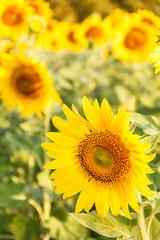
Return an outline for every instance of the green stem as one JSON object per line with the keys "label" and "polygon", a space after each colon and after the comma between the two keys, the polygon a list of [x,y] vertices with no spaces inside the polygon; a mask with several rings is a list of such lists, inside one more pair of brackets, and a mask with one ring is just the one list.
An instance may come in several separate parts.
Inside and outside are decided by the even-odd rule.
{"label": "green stem", "polygon": [[[44,197],[43,208],[43,213],[44,221],[48,220],[50,216],[51,210],[51,203],[48,193],[47,189],[44,188],[43,199]],[[44,123],[44,127],[45,133],[50,131],[50,120],[51,114],[49,110],[50,109],[47,109],[45,114]],[[46,234],[43,239],[44,240],[49,240],[48,236]],[[44,163],[45,163],[49,162],[47,161],[47,157],[45,154]]]}
{"label": "green stem", "polygon": [[28,200],[29,204],[30,204],[35,208],[38,213],[40,218],[43,223],[44,219],[44,214],[42,209],[40,205],[33,199],[30,199]]}
{"label": "green stem", "polygon": [[148,224],[147,229],[147,235],[149,236],[150,235],[150,231],[152,223],[154,216],[158,213],[158,209],[157,211],[151,214]]}
{"label": "green stem", "polygon": [[142,199],[140,193],[137,193],[137,200],[140,204],[140,212],[138,216],[138,225],[140,229],[141,235],[141,239],[144,240],[149,240],[149,238],[147,234],[146,228],[144,215],[143,204]]}

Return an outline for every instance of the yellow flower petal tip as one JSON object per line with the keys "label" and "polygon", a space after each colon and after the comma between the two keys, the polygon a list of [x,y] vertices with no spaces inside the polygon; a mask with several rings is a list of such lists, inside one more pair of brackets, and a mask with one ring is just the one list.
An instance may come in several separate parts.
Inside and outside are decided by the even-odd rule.
{"label": "yellow flower petal tip", "polygon": [[48,137],[55,143],[50,143],[42,144],[43,147],[48,149],[47,155],[56,159],[45,165],[45,168],[56,170],[52,173],[51,178],[55,179],[54,184],[57,188],[56,193],[63,193],[63,199],[74,195],[81,192],[77,201],[75,213],[80,213],[83,209],[88,212],[94,204],[99,215],[104,217],[110,209],[114,216],[123,213],[127,218],[131,219],[128,208],[129,204],[136,212],[140,212],[137,204],[136,195],[136,190],[145,196],[152,196],[152,193],[147,186],[151,183],[146,174],[153,170],[146,164],[154,158],[155,154],[149,156],[145,153],[148,149],[150,144],[146,144],[139,141],[141,136],[135,135],[129,130],[129,113],[126,113],[126,108],[122,108],[116,115],[114,115],[109,104],[105,98],[100,105],[96,99],[93,104],[89,101],[87,97],[83,97],[83,103],[86,119],[82,118],[79,113],[73,109],[73,113],[66,105],[62,106],[68,120],[66,121],[56,116],[52,118],[53,124],[59,129],[61,133],[47,133]]}

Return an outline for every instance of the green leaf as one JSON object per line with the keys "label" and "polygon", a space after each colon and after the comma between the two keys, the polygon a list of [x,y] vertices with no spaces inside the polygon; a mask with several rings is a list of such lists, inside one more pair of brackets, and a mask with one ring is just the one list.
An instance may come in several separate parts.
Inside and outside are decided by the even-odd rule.
{"label": "green leaf", "polygon": [[85,240],[88,235],[88,230],[85,228],[73,218],[71,216],[67,216],[66,222],[65,220],[61,221],[55,217],[50,217],[48,221],[46,221],[44,226],[49,229],[49,232],[54,239],[62,240],[66,239],[69,240],[73,240],[78,239]]}
{"label": "green leaf", "polygon": [[[158,220],[157,220],[155,216],[154,216],[151,222],[151,223],[148,235],[149,235],[149,239],[152,240],[159,240],[160,238],[159,239],[160,235],[160,224]],[[150,221],[150,217],[146,218],[145,221],[148,229],[148,224]]]}
{"label": "green leaf", "polygon": [[40,226],[38,221],[34,218],[26,218],[18,216],[14,217],[13,218],[12,223],[10,225],[10,231],[13,233],[14,237],[15,240],[31,240],[40,239],[38,238],[40,231]]}
{"label": "green leaf", "polygon": [[154,173],[149,175],[150,180],[154,183],[151,185],[150,186],[152,190],[157,191],[160,187],[160,172],[159,172],[155,170],[155,172]]}
{"label": "green leaf", "polygon": [[154,199],[155,203],[154,212],[158,213],[159,211],[160,213],[160,193],[158,193],[156,197]]}
{"label": "green leaf", "polygon": [[15,238],[15,240],[28,240],[27,231],[25,221],[26,220],[22,217],[14,217],[12,223],[10,227],[10,229],[13,234]]}
{"label": "green leaf", "polygon": [[98,215],[96,211],[94,211],[88,214],[83,213],[77,214],[73,214],[72,212],[71,216],[72,216],[83,225],[88,228],[94,231],[103,236],[107,237],[111,237],[115,238],[119,237],[123,237],[123,239],[129,239],[133,237],[133,236],[130,235],[130,233],[133,227],[137,224],[137,220],[134,218],[131,220],[121,216],[116,217],[109,213],[104,218]]}
{"label": "green leaf", "polygon": [[24,206],[27,202],[26,200],[18,200],[18,195],[22,193],[24,188],[24,184],[19,183],[15,183],[10,181],[8,182],[1,182],[0,185],[0,191],[1,195],[0,200],[0,207],[3,207],[7,209],[12,209],[12,210],[16,208]]}
{"label": "green leaf", "polygon": [[0,234],[3,234],[6,230],[7,232],[7,228],[9,224],[11,221],[11,215],[7,214],[2,214],[1,212],[0,217],[0,224],[1,222],[0,227]]}
{"label": "green leaf", "polygon": [[149,136],[147,136],[141,139],[140,141],[144,143],[151,143],[151,147],[149,151],[148,152],[152,151],[155,147],[157,144],[159,140],[160,135],[160,131],[159,133]]}
{"label": "green leaf", "polygon": [[140,128],[142,128],[145,132],[149,130],[151,132],[149,133],[155,134],[160,132],[160,120],[157,118],[153,116],[147,116],[139,113],[133,112],[131,112],[131,114],[130,121],[135,124]]}

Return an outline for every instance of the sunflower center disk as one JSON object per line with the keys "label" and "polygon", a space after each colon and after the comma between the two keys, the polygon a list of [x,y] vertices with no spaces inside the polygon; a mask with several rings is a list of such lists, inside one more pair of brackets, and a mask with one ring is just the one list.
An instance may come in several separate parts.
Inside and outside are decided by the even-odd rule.
{"label": "sunflower center disk", "polygon": [[108,131],[103,132],[102,131],[98,132],[92,132],[86,136],[84,140],[80,142],[78,150],[78,155],[77,155],[80,164],[85,173],[88,175],[89,179],[94,179],[102,183],[111,185],[115,183],[122,182],[125,178],[131,167],[130,154],[129,150],[126,147],[119,136],[115,135]]}
{"label": "sunflower center disk", "polygon": [[5,24],[11,26],[21,23],[23,21],[23,17],[22,12],[18,12],[17,7],[18,6],[13,6],[9,8],[5,11],[4,12],[2,16],[2,19]]}
{"label": "sunflower center disk", "polygon": [[17,69],[16,73],[14,74],[15,84],[16,89],[21,93],[25,95],[28,95],[32,97],[36,97],[39,93],[40,95],[39,90],[43,87],[42,82],[40,77],[33,69],[27,68],[23,68],[21,69]]}
{"label": "sunflower center disk", "polygon": [[102,148],[103,147],[97,147],[93,152],[92,157],[93,155],[93,160],[96,164],[100,166],[108,169],[111,166],[113,158],[112,157],[110,154],[107,150]]}
{"label": "sunflower center disk", "polygon": [[151,19],[147,18],[143,18],[142,21],[143,22],[147,23],[152,26],[154,25],[154,23]]}
{"label": "sunflower center disk", "polygon": [[76,43],[76,38],[75,40],[74,32],[72,31],[70,32],[69,32],[68,36],[68,40],[73,43]]}
{"label": "sunflower center disk", "polygon": [[137,28],[133,28],[126,36],[124,43],[127,48],[135,50],[133,49],[135,49],[139,47],[145,43],[146,41],[146,36],[144,32],[140,29]]}
{"label": "sunflower center disk", "polygon": [[85,34],[86,37],[88,38],[95,39],[93,38],[98,38],[102,36],[102,32],[98,27],[94,26],[92,27],[89,28],[89,29]]}

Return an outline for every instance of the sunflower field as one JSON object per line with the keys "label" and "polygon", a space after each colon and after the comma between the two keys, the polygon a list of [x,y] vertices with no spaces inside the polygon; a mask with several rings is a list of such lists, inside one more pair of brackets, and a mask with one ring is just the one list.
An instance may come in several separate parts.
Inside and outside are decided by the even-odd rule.
{"label": "sunflower field", "polygon": [[160,60],[160,6],[159,1],[130,1],[88,0],[84,1],[72,0],[0,0],[0,240],[103,240],[107,239],[120,240],[124,239],[145,240],[160,240]]}

